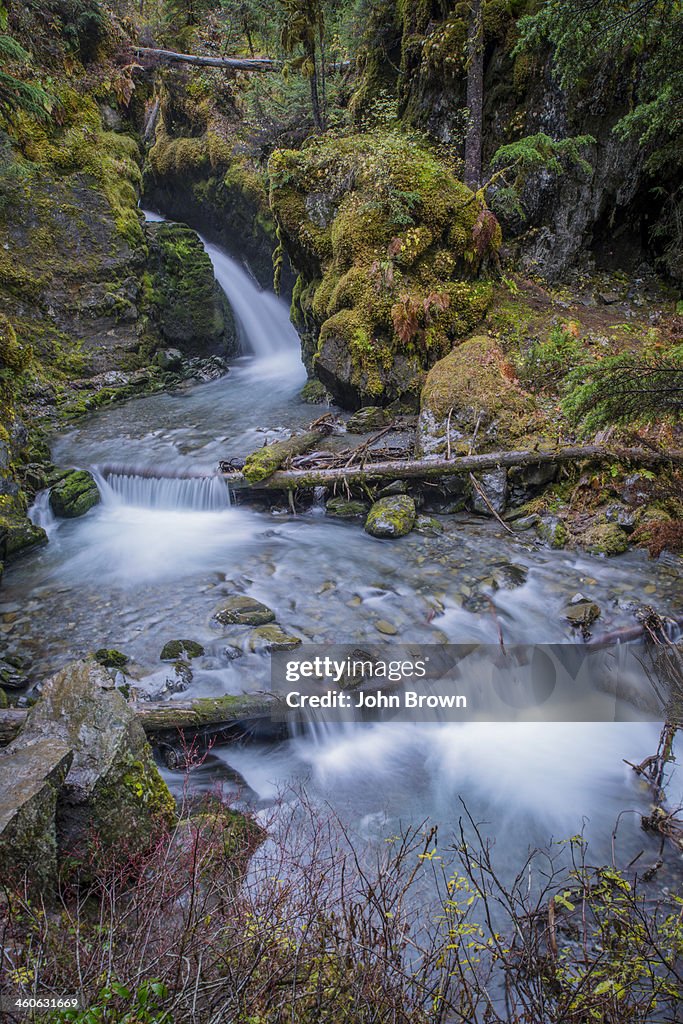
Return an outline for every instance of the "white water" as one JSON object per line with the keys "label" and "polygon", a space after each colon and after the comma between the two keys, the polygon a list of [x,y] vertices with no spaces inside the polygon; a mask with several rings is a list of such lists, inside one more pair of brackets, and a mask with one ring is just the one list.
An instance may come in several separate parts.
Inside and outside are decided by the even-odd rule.
{"label": "white water", "polygon": [[[162,643],[179,635],[198,639],[208,655],[193,664],[192,696],[267,688],[269,660],[256,652],[230,662],[225,645],[245,639],[246,628],[218,634],[209,622],[214,607],[227,593],[246,592],[272,606],[282,627],[314,643],[377,641],[376,620],[390,619],[403,643],[497,642],[497,622],[490,613],[472,614],[462,608],[462,594],[503,555],[529,567],[528,583],[516,590],[491,592],[491,601],[507,640],[539,642],[571,639],[560,608],[580,589],[600,602],[604,630],[632,622],[629,603],[654,600],[665,613],[676,607],[675,588],[664,562],[652,563],[636,552],[607,562],[570,552],[539,550],[523,536],[509,539],[494,523],[444,520],[445,533],[435,540],[412,534],[399,542],[377,542],[355,524],[334,522],[318,514],[294,517],[229,506],[227,491],[212,473],[220,458],[243,455],[282,430],[308,422],[316,413],[296,400],[305,376],[285,303],[259,289],[245,270],[214,245],[206,248],[233,308],[248,356],[236,362],[224,379],[175,395],[157,395],[99,413],[55,443],[55,459],[62,464],[101,467],[117,463],[121,470],[100,481],[103,502],[78,521],[53,520],[45,494],[38,498],[33,514],[51,533],[51,544],[9,568],[2,596],[26,606],[27,614],[10,622],[9,641],[36,661],[40,673],[63,659],[65,634],[70,652],[82,654],[101,645],[123,648],[149,677],[158,672]],[[600,854],[608,855],[615,816],[627,808],[647,809],[649,799],[621,758],[637,761],[656,748],[656,723],[494,725],[450,723],[436,726],[393,724],[320,730],[277,748],[231,747],[213,752],[214,770],[224,761],[240,770],[259,798],[267,800],[292,778],[305,782],[311,794],[339,809],[357,832],[379,842],[403,823],[431,816],[451,826],[460,814],[459,797],[506,842],[505,858],[515,870],[529,843],[578,832],[586,815]],[[634,817],[630,846],[651,848]],[[654,580],[658,588],[656,600],[647,588]]]}

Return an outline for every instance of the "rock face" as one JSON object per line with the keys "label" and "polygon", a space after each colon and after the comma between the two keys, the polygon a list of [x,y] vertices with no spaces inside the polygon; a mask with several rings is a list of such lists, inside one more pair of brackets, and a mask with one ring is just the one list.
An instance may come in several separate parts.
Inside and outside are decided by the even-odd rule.
{"label": "rock face", "polygon": [[70,472],[51,489],[49,498],[52,511],[57,517],[70,518],[80,517],[100,502],[101,498],[96,482],[89,472],[80,470],[75,470]]}
{"label": "rock face", "polygon": [[0,878],[6,881],[13,874],[21,878],[25,873],[32,883],[42,889],[50,887],[56,881],[58,866],[56,820],[57,801],[73,758],[73,751],[61,739],[33,738],[20,750],[15,743],[0,753]]}
{"label": "rock face", "polygon": [[[149,262],[150,275],[151,307],[165,341],[181,350],[182,354],[205,356],[215,354],[225,357],[235,353],[237,346],[236,330],[231,311],[223,292],[215,281],[212,264],[196,232],[182,223],[155,222],[145,226],[150,248]],[[173,361],[167,359],[163,369],[173,368]]]}
{"label": "rock face", "polygon": [[283,243],[299,276],[293,292],[292,315],[303,341],[303,360],[344,408],[386,405],[399,397],[416,406],[422,373],[450,350],[454,340],[467,334],[481,320],[493,295],[491,285],[480,275],[495,256],[501,239],[498,223],[475,195],[429,152],[412,143],[367,133],[338,139],[299,151],[276,151],[270,159],[271,203]]}
{"label": "rock face", "polygon": [[397,495],[383,498],[373,504],[371,508],[365,523],[365,529],[370,535],[380,538],[397,538],[408,534],[414,526],[416,517],[416,507],[413,498],[407,495]]}
{"label": "rock face", "polygon": [[104,669],[92,661],[80,661],[69,665],[45,683],[39,701],[30,711],[22,733],[5,751],[7,771],[16,758],[31,759],[36,777],[43,771],[39,744],[56,743],[65,752],[72,751],[72,761],[56,801],[56,828],[58,855],[86,854],[95,840],[94,849],[141,850],[148,845],[160,824],[172,824],[175,813],[174,802],[155,765],[142,727]]}
{"label": "rock face", "polygon": [[534,397],[522,391],[496,342],[488,336],[477,336],[463,342],[431,368],[422,390],[420,415],[418,420],[417,449],[421,457],[445,457],[449,449],[452,455],[467,454],[474,438],[477,453],[519,447],[538,441],[538,432],[543,426],[543,419]]}

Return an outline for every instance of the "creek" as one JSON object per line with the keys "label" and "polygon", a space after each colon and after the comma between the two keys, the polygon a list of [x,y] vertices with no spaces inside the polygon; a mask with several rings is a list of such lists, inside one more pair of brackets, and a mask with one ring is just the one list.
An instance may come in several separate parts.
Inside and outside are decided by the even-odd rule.
{"label": "creek", "polygon": [[[244,267],[207,242],[217,279],[233,307],[244,352],[222,379],[100,411],[52,441],[55,463],[91,469],[99,481],[103,501],[80,520],[54,520],[45,494],[39,495],[32,516],[49,531],[50,544],[13,564],[4,576],[0,623],[8,650],[29,660],[34,681],[69,660],[103,646],[125,651],[134,665],[139,687],[153,695],[163,689],[169,668],[158,660],[164,642],[181,636],[199,641],[207,653],[193,663],[189,696],[213,695],[268,688],[269,656],[260,650],[234,657],[250,630],[239,626],[214,629],[211,614],[224,596],[243,591],[269,605],[283,629],[314,643],[497,643],[499,625],[508,642],[570,642],[575,638],[560,610],[579,590],[601,605],[600,631],[633,624],[633,603],[652,602],[663,615],[680,611],[680,582],[673,560],[652,561],[636,550],[611,560],[541,547],[530,534],[507,535],[495,521],[463,515],[442,517],[443,534],[429,537],[415,532],[396,542],[368,537],[361,525],[327,518],[321,505],[295,515],[283,507],[264,511],[235,505],[215,471],[219,460],[240,456],[320,415],[298,397],[306,376],[285,302],[258,288]],[[380,842],[402,822],[440,820],[447,832],[461,812],[459,796],[496,837],[510,867],[519,865],[529,845],[586,831],[595,859],[609,860],[613,825],[621,811],[647,811],[650,795],[622,760],[638,761],[657,747],[658,722],[627,721],[606,723],[390,724],[309,730],[278,745],[216,747],[192,778],[197,789],[222,781],[255,808],[266,808],[289,783],[304,784],[314,800],[328,801],[362,840]],[[626,816],[620,832],[628,854],[657,845],[641,833],[636,814]],[[519,587],[496,589],[491,577],[502,561],[522,568]],[[380,620],[397,630],[393,642],[376,628]],[[476,593],[487,595],[483,607],[468,600]]]}

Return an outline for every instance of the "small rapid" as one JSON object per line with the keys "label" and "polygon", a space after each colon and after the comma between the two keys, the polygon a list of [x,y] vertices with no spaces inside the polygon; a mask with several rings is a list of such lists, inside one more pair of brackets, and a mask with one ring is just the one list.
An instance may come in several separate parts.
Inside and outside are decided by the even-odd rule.
{"label": "small rapid", "polygon": [[141,467],[137,470],[126,467],[109,467],[92,468],[104,504],[127,505],[151,509],[201,511],[199,512],[217,511],[230,507],[230,491],[225,481],[219,474],[205,475],[184,475],[171,471],[166,474],[161,470]]}

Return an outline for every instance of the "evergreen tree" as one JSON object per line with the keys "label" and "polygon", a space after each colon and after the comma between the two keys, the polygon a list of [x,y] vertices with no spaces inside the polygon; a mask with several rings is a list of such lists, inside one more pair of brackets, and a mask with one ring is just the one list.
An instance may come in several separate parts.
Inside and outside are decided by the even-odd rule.
{"label": "evergreen tree", "polygon": [[[284,52],[292,57],[290,66],[295,67],[309,80],[313,118],[316,129],[320,131],[324,129],[324,113],[321,101],[321,87],[324,93],[324,16],[321,0],[279,0],[284,16],[281,32],[281,42]],[[299,48],[301,53],[296,55]]]}

